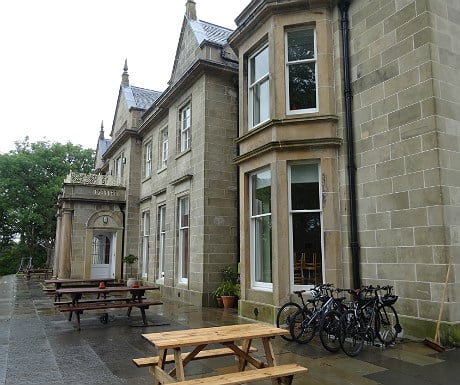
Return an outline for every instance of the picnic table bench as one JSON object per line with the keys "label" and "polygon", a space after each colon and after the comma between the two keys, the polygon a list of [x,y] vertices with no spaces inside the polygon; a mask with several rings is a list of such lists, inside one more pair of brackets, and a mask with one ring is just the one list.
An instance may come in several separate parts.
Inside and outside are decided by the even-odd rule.
{"label": "picnic table bench", "polygon": [[[105,286],[114,282],[115,282],[115,278],[73,278],[65,279],[55,278],[53,279],[45,279],[42,289],[45,293],[50,295],[54,295],[54,301],[60,300],[60,295],[56,291],[64,287],[93,287],[103,282]],[[50,288],[48,285],[54,286]]]}
{"label": "picnic table bench", "polygon": [[29,280],[30,280],[32,276],[38,276],[38,278],[41,278],[42,276],[46,279],[53,274],[53,269],[51,268],[31,268],[26,270],[26,279]]}
{"label": "picnic table bench", "polygon": [[[69,322],[75,312],[77,320],[77,326],[79,331],[81,325],[80,320],[80,316],[84,311],[95,310],[104,310],[116,308],[128,308],[127,315],[130,316],[133,307],[139,308],[141,312],[144,327],[149,325],[146,316],[145,310],[154,305],[159,305],[163,303],[157,300],[151,301],[144,301],[144,295],[147,290],[158,290],[158,287],[148,286],[141,286],[137,288],[122,286],[114,286],[105,288],[93,287],[81,287],[63,288],[56,291],[60,298],[63,294],[67,294],[71,296],[71,301],[54,301],[60,312],[69,312]],[[88,299],[82,300],[83,294],[94,294],[105,295],[111,293],[130,293],[131,296],[106,298]]]}
{"label": "picnic table bench", "polygon": [[[277,365],[271,342],[272,337],[288,334],[287,330],[259,323],[194,329],[180,330],[169,332],[142,334],[145,339],[158,348],[159,353],[157,357],[136,358],[132,361],[139,367],[150,366],[150,372],[154,375],[155,385],[172,383],[186,385],[227,385],[249,383],[264,380],[270,380],[274,383],[292,384],[293,375],[306,373],[308,369],[297,364]],[[227,355],[235,355],[238,359],[238,371],[226,374],[215,375],[202,378],[186,379],[184,367],[193,360],[220,357]],[[266,363],[250,354],[255,351],[251,346],[252,340],[261,338],[265,353]],[[222,348],[207,350],[203,349],[209,344],[221,344]],[[166,363],[175,363],[174,368],[167,372],[165,368]],[[181,352],[182,347],[194,347],[191,352]],[[254,368],[245,371],[247,364],[251,364]],[[175,353],[167,354],[167,349],[172,349]],[[234,341],[242,341],[242,345],[236,345]]]}

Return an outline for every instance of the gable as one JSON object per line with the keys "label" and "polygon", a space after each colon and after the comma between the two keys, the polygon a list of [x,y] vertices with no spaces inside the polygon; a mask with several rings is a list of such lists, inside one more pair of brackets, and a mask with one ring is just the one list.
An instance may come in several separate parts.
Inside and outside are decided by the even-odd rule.
{"label": "gable", "polygon": [[161,94],[161,92],[128,85],[121,85],[119,91],[114,117],[111,134],[112,138],[116,137],[118,133],[125,129],[137,129],[141,114],[150,107]]}
{"label": "gable", "polygon": [[195,20],[185,16],[182,26],[175,57],[171,78],[168,84],[173,84],[180,79],[189,68],[198,60],[203,60],[222,61],[220,56],[222,48],[227,46],[227,39],[233,31],[227,28],[221,27],[214,24],[199,20]]}

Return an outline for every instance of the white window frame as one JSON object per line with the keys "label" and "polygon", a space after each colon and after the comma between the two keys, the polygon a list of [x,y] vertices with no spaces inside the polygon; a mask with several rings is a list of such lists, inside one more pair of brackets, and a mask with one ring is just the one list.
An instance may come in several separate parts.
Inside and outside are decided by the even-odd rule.
{"label": "white window frame", "polygon": [[157,228],[158,236],[157,234],[158,240],[158,247],[157,251],[158,255],[158,279],[164,279],[165,259],[165,254],[166,232],[166,204],[162,204],[158,206],[158,217],[157,224],[158,222]]}
{"label": "white window frame", "polygon": [[166,127],[161,130],[160,129],[159,139],[160,147],[159,149],[160,157],[159,161],[160,165],[160,169],[164,169],[167,168],[168,154],[168,128]]}
{"label": "white window frame", "polygon": [[123,154],[120,154],[119,157],[116,158],[115,163],[115,176],[116,178],[120,178],[123,177],[123,161],[124,157]]}
{"label": "white window frame", "polygon": [[[323,214],[322,199],[321,168],[319,162],[310,162],[307,161],[303,162],[293,162],[288,165],[288,196],[289,218],[289,223],[290,263],[291,291],[298,290],[308,290],[315,285],[298,285],[294,284],[294,274],[293,267],[294,265],[293,234],[292,217],[294,213],[302,213],[317,212],[320,214],[321,232],[321,255],[324,256],[324,237]],[[319,201],[319,208],[310,210],[292,210],[291,188],[292,182],[291,166],[296,165],[301,165],[303,164],[313,164],[317,166],[318,175]],[[324,262],[321,259],[323,276],[324,279]]]}
{"label": "white window frame", "polygon": [[[179,282],[184,284],[188,283],[189,274],[190,258],[190,199],[188,195],[178,197],[178,276]],[[187,202],[186,207],[186,213],[184,210],[182,203],[186,201]],[[184,221],[185,217],[187,217],[189,221]]]}
{"label": "white window frame", "polygon": [[[266,45],[250,56],[248,62],[248,129],[250,130],[259,125],[269,120],[270,118],[270,87],[269,68],[270,64],[269,61],[269,54],[270,54],[268,45]],[[252,73],[257,72],[252,68],[254,68],[257,57],[267,50],[267,72],[252,80]],[[266,86],[267,87],[266,91],[267,95],[263,94],[266,98],[267,107],[263,109],[264,102],[260,96],[262,95],[261,88]],[[255,121],[254,117],[255,111],[254,105],[256,104],[258,97],[258,106],[259,120]],[[263,118],[262,111],[266,111],[267,116]]]}
{"label": "white window frame", "polygon": [[142,213],[142,226],[143,230],[142,243],[142,278],[147,280],[148,276],[149,251],[150,224],[150,211],[147,210]]}
{"label": "white window frame", "polygon": [[144,149],[144,157],[145,161],[144,168],[144,177],[147,178],[151,177],[152,169],[152,144],[153,143],[149,142],[145,144]]}
{"label": "white window frame", "polygon": [[[270,172],[270,190],[271,190],[273,181],[272,180],[272,174],[270,168],[264,168],[249,175],[249,179],[250,219],[250,254],[251,276],[251,286],[256,289],[268,291],[273,291],[273,282],[269,282],[259,281],[256,278],[258,266],[256,252],[257,252],[256,245],[258,241],[256,238],[257,233],[256,228],[256,222],[260,219],[269,217],[270,223],[272,219],[272,212],[268,213],[256,214],[254,216],[254,210],[253,205],[254,197],[253,178],[257,175],[267,172]],[[272,263],[273,261],[272,241],[273,242],[272,234],[270,234],[270,244]],[[273,281],[273,265],[270,269],[272,275],[271,280]],[[270,191],[270,201],[272,195]],[[271,203],[269,207],[272,207]]]}
{"label": "white window frame", "polygon": [[191,104],[187,103],[185,106],[180,109],[179,114],[180,118],[179,137],[179,152],[181,153],[189,150],[191,146]]}
{"label": "white window frame", "polygon": [[[310,26],[310,27],[305,26],[303,27],[288,29],[285,32],[285,76],[286,98],[286,108],[287,114],[291,114],[312,113],[319,111],[318,102],[319,104],[318,93],[318,81],[317,58],[317,40],[316,29]],[[291,110],[290,106],[290,102],[289,77],[289,67],[301,64],[305,64],[308,63],[315,63],[315,86],[316,92],[315,96],[316,102],[316,108],[296,109]],[[288,61],[288,33],[303,30],[313,30],[313,39],[314,49],[313,58],[311,58],[293,61]]]}

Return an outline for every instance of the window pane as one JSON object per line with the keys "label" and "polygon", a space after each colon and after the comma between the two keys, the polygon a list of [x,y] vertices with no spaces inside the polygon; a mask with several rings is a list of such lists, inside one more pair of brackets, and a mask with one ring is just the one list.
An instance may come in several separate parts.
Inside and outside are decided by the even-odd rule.
{"label": "window pane", "polygon": [[189,208],[189,201],[188,197],[184,197],[179,200],[179,238],[178,242],[179,246],[179,269],[180,279],[187,280],[189,273]]}
{"label": "window pane", "polygon": [[161,167],[166,167],[167,165],[168,151],[168,133],[167,129],[165,129],[161,131],[161,146],[160,150],[161,158]]}
{"label": "window pane", "polygon": [[185,106],[180,112],[181,125],[180,130],[180,135],[179,139],[180,143],[180,151],[182,152],[188,150],[190,147],[190,137],[191,115],[191,111],[190,106]]}
{"label": "window pane", "polygon": [[313,59],[315,54],[314,49],[314,29],[307,29],[301,30],[291,31],[287,33],[288,47],[288,61],[295,61],[309,59]]}
{"label": "window pane", "polygon": [[158,267],[159,265],[158,272],[158,278],[164,278],[164,274],[165,252],[165,243],[166,229],[165,222],[166,206],[159,206],[158,215]]}
{"label": "window pane", "polygon": [[260,110],[259,123],[265,121],[269,119],[269,109],[270,105],[269,100],[269,83],[268,78],[267,80],[261,83],[260,86]]}
{"label": "window pane", "polygon": [[291,165],[291,206],[292,210],[318,210],[320,207],[319,184],[318,166],[315,164],[303,164],[299,165]]}
{"label": "window pane", "polygon": [[313,285],[322,282],[322,268],[321,229],[320,212],[313,213],[293,213],[292,217],[294,264],[294,284],[299,285]]}
{"label": "window pane", "polygon": [[189,232],[188,228],[186,228],[181,230],[180,235],[179,244],[180,244],[181,266],[181,278],[188,278],[189,254]]}
{"label": "window pane", "polygon": [[142,270],[143,278],[147,278],[148,271],[149,249],[149,245],[150,223],[150,216],[149,212],[144,212],[143,217],[143,230],[142,253],[142,260],[143,258]]}
{"label": "window pane", "polygon": [[288,69],[289,73],[289,106],[290,110],[294,110],[316,108],[316,86],[315,67],[315,63],[302,63],[304,64],[289,65]]}
{"label": "window pane", "polygon": [[264,48],[264,49],[251,59],[251,73],[250,82],[251,84],[255,82],[264,76],[269,73],[268,56],[268,47]]}
{"label": "window pane", "polygon": [[271,177],[270,170],[262,172],[252,176],[252,189],[253,193],[252,210],[252,215],[266,214],[271,212]]}
{"label": "window pane", "polygon": [[271,217],[269,214],[268,216],[258,217],[254,219],[255,243],[254,247],[255,255],[255,281],[259,282],[272,283],[272,273],[271,269],[272,263],[271,240]]}
{"label": "window pane", "polygon": [[151,143],[150,143],[145,146],[145,177],[149,177],[151,175],[152,161],[152,150]]}

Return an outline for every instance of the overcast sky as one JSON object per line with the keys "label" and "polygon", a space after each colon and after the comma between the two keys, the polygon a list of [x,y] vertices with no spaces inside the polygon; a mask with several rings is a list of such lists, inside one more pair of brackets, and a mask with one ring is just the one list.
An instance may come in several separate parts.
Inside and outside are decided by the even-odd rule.
{"label": "overcast sky", "polygon": [[[14,142],[29,136],[31,142],[42,140],[53,142],[80,144],[85,148],[95,148],[102,120],[107,138],[110,133],[124,62],[127,57],[131,85],[160,91],[164,90],[170,77],[180,31],[185,11],[185,0],[0,0],[0,72],[2,88],[0,95],[1,121],[0,153],[5,153],[15,148]],[[195,0],[198,19],[233,29],[237,26],[233,21],[251,0]]]}

